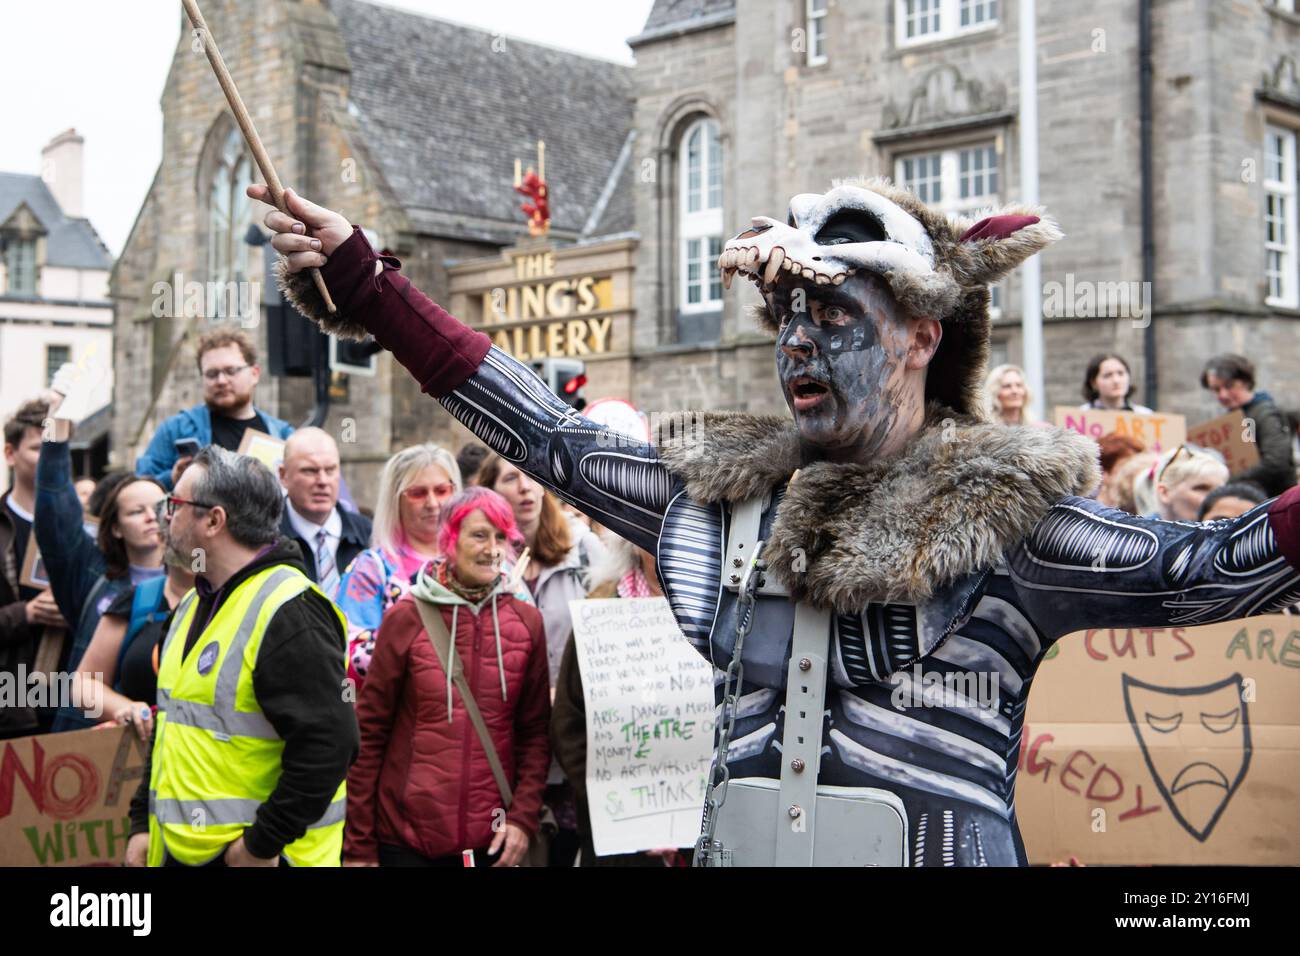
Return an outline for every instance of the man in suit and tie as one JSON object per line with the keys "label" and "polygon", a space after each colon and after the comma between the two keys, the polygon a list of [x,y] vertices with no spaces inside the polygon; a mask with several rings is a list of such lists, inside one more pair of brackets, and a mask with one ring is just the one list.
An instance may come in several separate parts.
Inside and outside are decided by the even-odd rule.
{"label": "man in suit and tie", "polygon": [[369,546],[372,522],[363,515],[338,507],[340,480],[340,461],[337,445],[329,434],[318,428],[301,428],[288,438],[279,472],[280,481],[287,493],[287,499],[281,523],[281,535],[296,540],[303,555],[303,561],[309,576],[332,600],[335,596],[340,578],[355,555]]}

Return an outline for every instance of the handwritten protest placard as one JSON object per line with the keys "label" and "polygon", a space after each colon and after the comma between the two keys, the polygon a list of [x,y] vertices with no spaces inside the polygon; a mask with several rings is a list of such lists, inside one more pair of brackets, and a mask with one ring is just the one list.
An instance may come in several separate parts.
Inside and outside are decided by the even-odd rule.
{"label": "handwritten protest placard", "polygon": [[571,601],[570,606],[587,710],[587,790],[594,844],[598,856],[693,844],[698,836],[713,746],[714,702],[712,667],[684,640],[664,598]]}
{"label": "handwritten protest placard", "polygon": [[129,831],[129,803],[143,774],[146,748],[133,729],[120,727],[25,737],[0,742],[0,866],[114,866],[122,863]]}
{"label": "handwritten protest placard", "polygon": [[1157,413],[1149,415],[1126,411],[1083,409],[1057,405],[1054,410],[1054,424],[1097,439],[1111,433],[1131,437],[1143,443],[1148,451],[1161,453],[1175,449],[1187,439],[1186,417],[1175,414]]}
{"label": "handwritten protest placard", "polygon": [[1235,475],[1259,462],[1258,450],[1254,440],[1254,429],[1246,430],[1243,412],[1239,409],[1194,426],[1188,430],[1188,441],[1203,447],[1216,450],[1223,456],[1231,475]]}

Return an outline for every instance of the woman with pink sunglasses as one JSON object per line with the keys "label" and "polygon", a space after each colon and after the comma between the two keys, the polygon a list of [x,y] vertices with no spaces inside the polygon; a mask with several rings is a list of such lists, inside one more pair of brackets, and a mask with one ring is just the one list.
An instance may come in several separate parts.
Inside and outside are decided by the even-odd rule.
{"label": "woman with pink sunglasses", "polygon": [[453,454],[436,444],[427,443],[403,449],[387,461],[381,475],[370,547],[356,556],[341,578],[335,602],[348,619],[349,675],[360,692],[374,648],[374,637],[387,610],[408,591],[420,568],[438,555],[437,534],[443,503],[462,490],[460,472]]}

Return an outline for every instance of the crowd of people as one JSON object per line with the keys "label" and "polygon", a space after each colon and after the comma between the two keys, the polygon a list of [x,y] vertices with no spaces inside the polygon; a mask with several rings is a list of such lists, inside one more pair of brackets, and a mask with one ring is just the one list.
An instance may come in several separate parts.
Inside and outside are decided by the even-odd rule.
{"label": "crowd of people", "polygon": [[[569,608],[572,599],[660,596],[654,556],[581,517],[514,464],[476,443],[453,452],[430,442],[403,448],[385,463],[371,508],[354,503],[342,479],[339,446],[322,428],[294,428],[253,404],[260,373],[254,346],[244,332],[221,329],[201,338],[196,352],[205,401],[164,420],[131,470],[95,480],[72,473],[71,422],[61,418],[58,390],[24,404],[4,425],[4,452],[13,480],[0,505],[0,670],[49,680],[68,673],[77,692],[56,707],[0,708],[0,738],[125,723],[149,743],[149,765],[132,804],[127,863],[136,865],[665,865],[686,860],[672,849],[602,858],[595,855],[586,803],[586,712]],[[1296,483],[1300,423],[1258,388],[1250,361],[1227,354],[1208,361],[1200,384],[1253,423],[1260,462],[1233,475],[1217,452],[1185,444],[1157,455],[1128,435],[1106,435],[1097,442],[1104,478],[1093,495],[1110,507],[1176,521],[1207,521],[1238,516]],[[1108,352],[1087,363],[1081,408],[1141,412],[1126,359]],[[1002,364],[986,380],[987,417],[1010,426],[1034,426],[1024,371]],[[278,474],[239,450],[250,429],[285,441]],[[42,559],[45,587],[21,574],[33,546]]]}
{"label": "crowd of people", "polygon": [[[1203,521],[1236,517],[1296,485],[1300,463],[1300,411],[1281,411],[1269,393],[1257,387],[1254,363],[1240,355],[1226,354],[1213,357],[1205,365],[1199,382],[1228,413],[1240,409],[1258,453],[1259,462],[1232,474],[1221,452],[1187,443],[1157,452],[1130,434],[1115,432],[1097,438],[1103,480],[1095,495],[1104,504],[1135,515],[1182,521]],[[1080,410],[1125,411],[1140,415],[1154,414],[1150,408],[1131,401],[1136,389],[1127,360],[1115,353],[1099,353],[1088,362],[1084,375]],[[1008,363],[991,369],[984,390],[988,418],[1012,426],[1044,426],[1030,414],[1031,397],[1024,370]]]}

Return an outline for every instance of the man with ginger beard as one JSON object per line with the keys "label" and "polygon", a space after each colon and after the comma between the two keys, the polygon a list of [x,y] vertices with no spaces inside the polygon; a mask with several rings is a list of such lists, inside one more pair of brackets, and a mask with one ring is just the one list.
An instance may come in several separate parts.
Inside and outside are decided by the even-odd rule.
{"label": "man with ginger beard", "polygon": [[221,328],[202,336],[197,345],[197,362],[204,389],[204,403],[169,417],[159,426],[144,453],[136,461],[136,474],[153,477],[169,489],[173,488],[177,477],[198,450],[213,444],[230,451],[237,451],[247,430],[252,429],[285,441],[293,431],[293,426],[253,405],[254,391],[261,377],[253,341],[240,329]]}
{"label": "man with ginger beard", "polygon": [[[667,418],[655,445],[613,439],[551,394],[532,372],[427,299],[342,216],[287,192],[289,213],[268,214],[287,298],[328,332],[354,338],[371,332],[443,406],[501,455],[619,535],[658,556],[658,578],[684,637],[728,675],[722,687],[715,767],[695,861],[707,865],[1026,865],[1015,811],[1016,755],[1032,676],[1055,640],[1083,628],[1196,625],[1274,611],[1300,598],[1300,490],[1214,527],[1125,516],[1083,497],[1099,480],[1095,442],[1057,428],[1005,429],[982,418],[982,385],[989,348],[989,285],[1062,236],[1041,209],[1011,206],[977,222],[936,212],[884,180],[793,197],[786,219],[760,217],[725,245],[718,264],[727,285],[739,274],[758,287],[758,324],[775,337],[776,371],[793,418],[727,413]],[[339,310],[329,314],[311,282],[317,266]]]}

